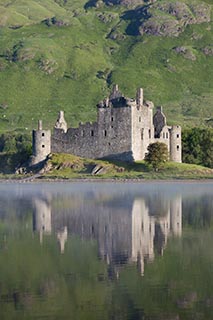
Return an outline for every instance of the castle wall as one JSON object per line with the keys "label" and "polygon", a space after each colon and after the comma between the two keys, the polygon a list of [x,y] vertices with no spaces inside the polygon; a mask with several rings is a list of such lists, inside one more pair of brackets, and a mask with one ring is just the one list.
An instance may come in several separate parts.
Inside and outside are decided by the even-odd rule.
{"label": "castle wall", "polygon": [[131,107],[123,107],[113,108],[107,107],[109,108],[98,108],[98,122],[82,124],[79,124],[79,128],[69,128],[66,133],[63,130],[55,128],[51,138],[52,149],[51,147],[52,152],[61,153],[69,153],[88,158],[103,158],[103,157],[127,160],[132,160],[131,145]]}
{"label": "castle wall", "polygon": [[87,158],[95,158],[98,153],[98,128],[97,123],[87,123],[83,125],[80,124],[78,128],[69,128],[66,133],[61,129],[54,129],[51,140],[52,147],[50,151],[58,153],[66,153],[73,154]]}
{"label": "castle wall", "polygon": [[162,130],[159,135],[159,138],[156,138],[152,141],[154,142],[158,142],[166,144],[166,145],[168,149],[168,153],[170,154],[170,139],[171,139],[170,135],[170,131],[171,127],[167,126],[164,126]]}
{"label": "castle wall", "polygon": [[144,105],[140,106],[133,106],[132,109],[132,148],[134,160],[140,160],[144,159],[145,155],[148,146],[152,141],[154,137],[154,127],[152,123],[152,110],[153,109],[148,106]]}
{"label": "castle wall", "polygon": [[107,157],[116,159],[121,159],[129,161],[133,160],[132,156],[131,147],[131,106],[124,106],[120,107],[98,108],[98,122],[99,140],[100,148],[99,153],[100,157]]}

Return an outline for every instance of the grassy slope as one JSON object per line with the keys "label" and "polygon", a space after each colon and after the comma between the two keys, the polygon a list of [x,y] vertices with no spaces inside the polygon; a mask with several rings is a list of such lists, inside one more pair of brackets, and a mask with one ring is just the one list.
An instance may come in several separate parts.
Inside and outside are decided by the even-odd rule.
{"label": "grassy slope", "polygon": [[[134,164],[119,162],[113,162],[98,160],[84,159],[76,156],[64,154],[53,154],[51,159],[49,161],[49,168],[51,167],[50,171],[44,174],[44,178],[57,179],[70,179],[74,178],[87,179],[150,179],[213,179],[213,170],[200,166],[187,164],[167,163],[164,168],[154,173],[145,163],[144,161],[135,163]],[[95,166],[102,167],[103,171],[98,175],[90,174]]]}
{"label": "grassy slope", "polygon": [[[204,123],[204,119],[212,116],[212,90],[213,76],[210,71],[213,67],[212,57],[203,55],[202,49],[212,43],[212,33],[210,29],[213,23],[188,26],[185,31],[177,38],[166,38],[150,36],[127,36],[122,40],[112,40],[106,37],[114,26],[118,32],[124,33],[129,21],[120,18],[123,11],[128,9],[119,7],[84,10],[85,1],[68,1],[65,7],[52,0],[45,1],[10,1],[0,0],[0,25],[5,26],[0,29],[0,131],[15,129],[29,131],[36,126],[37,119],[43,118],[45,126],[52,127],[59,109],[64,109],[69,124],[75,125],[80,121],[94,120],[96,115],[96,103],[108,93],[110,83],[117,82],[126,95],[134,96],[136,87],[144,86],[146,99],[152,99],[156,105],[164,105],[170,123],[178,121],[185,126]],[[197,61],[192,61],[172,50],[176,46],[185,46],[195,54]],[[54,16],[68,25],[60,27],[53,25],[49,27],[40,21]],[[104,12],[107,22],[101,21],[97,15]],[[24,26],[15,30],[7,27],[22,25]],[[101,70],[104,74],[101,78],[96,76]],[[106,79],[111,71],[111,75],[107,84]],[[113,19],[109,18],[113,13]]]}

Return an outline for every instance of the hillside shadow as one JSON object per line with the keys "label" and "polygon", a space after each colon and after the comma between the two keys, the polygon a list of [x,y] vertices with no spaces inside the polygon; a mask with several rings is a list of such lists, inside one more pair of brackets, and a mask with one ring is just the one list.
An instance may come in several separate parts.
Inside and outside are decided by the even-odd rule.
{"label": "hillside shadow", "polygon": [[96,6],[97,0],[90,0],[84,5],[84,9],[87,10],[88,9]]}
{"label": "hillside shadow", "polygon": [[126,21],[130,21],[130,22],[125,30],[127,35],[134,36],[140,35],[139,28],[141,25],[143,21],[148,20],[151,16],[148,12],[149,5],[145,5],[145,6],[135,9],[126,11],[121,17],[122,20]]}
{"label": "hillside shadow", "polygon": [[150,170],[146,163],[142,162],[135,162],[131,161],[127,162],[128,161],[123,161],[111,159],[107,159],[108,162],[117,166],[118,167],[123,168],[128,172],[134,171],[137,172],[149,172]]}

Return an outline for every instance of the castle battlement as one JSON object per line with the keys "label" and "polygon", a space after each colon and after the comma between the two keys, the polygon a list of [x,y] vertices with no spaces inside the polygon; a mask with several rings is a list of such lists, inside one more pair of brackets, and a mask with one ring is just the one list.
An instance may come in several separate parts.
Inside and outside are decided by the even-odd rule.
{"label": "castle battlement", "polygon": [[87,158],[101,158],[116,159],[124,161],[128,161],[143,160],[145,156],[149,144],[158,141],[166,144],[169,152],[171,161],[181,162],[181,127],[177,125],[171,127],[166,125],[166,117],[163,112],[162,107],[158,107],[156,112],[153,117],[154,105],[152,101],[148,101],[144,100],[144,93],[142,88],[137,89],[136,95],[134,99],[128,98],[123,95],[119,89],[118,85],[114,85],[111,94],[97,104],[97,121],[84,123],[80,122],[77,128],[68,127],[64,116],[64,112],[60,111],[51,136],[49,130],[42,130],[41,122],[37,130],[33,130],[33,146],[34,164],[42,161],[50,152],[61,153],[68,153]]}

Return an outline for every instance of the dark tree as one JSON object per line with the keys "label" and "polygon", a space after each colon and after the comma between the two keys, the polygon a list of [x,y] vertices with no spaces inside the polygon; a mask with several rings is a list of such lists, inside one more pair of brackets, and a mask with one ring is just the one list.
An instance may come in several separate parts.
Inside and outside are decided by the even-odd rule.
{"label": "dark tree", "polygon": [[183,162],[203,165],[208,167],[213,168],[213,130],[211,129],[194,128],[183,131],[182,137],[183,147]]}

